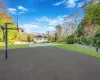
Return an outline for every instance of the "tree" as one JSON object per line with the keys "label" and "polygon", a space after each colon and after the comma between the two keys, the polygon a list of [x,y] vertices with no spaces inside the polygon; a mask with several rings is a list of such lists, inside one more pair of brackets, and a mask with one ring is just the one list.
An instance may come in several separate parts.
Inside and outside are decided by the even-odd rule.
{"label": "tree", "polygon": [[98,26],[100,26],[100,0],[97,4],[94,0],[90,0],[90,2],[86,3],[84,6],[85,14],[83,19],[79,25],[78,29],[79,30],[77,31],[83,33],[79,36],[83,35],[81,36],[92,36],[93,33],[95,33],[97,25]]}
{"label": "tree", "polygon": [[75,43],[75,39],[73,34],[66,37],[68,38],[66,40],[67,44],[71,44]]}
{"label": "tree", "polygon": [[76,10],[72,12],[72,14],[64,18],[64,23],[63,24],[64,28],[63,26],[64,35],[68,36],[69,35],[73,34],[75,31],[77,27],[78,23],[78,17],[80,14],[79,15],[79,10]]}
{"label": "tree", "polygon": [[78,37],[83,36],[84,35],[83,28],[84,24],[83,23],[83,19],[79,24],[76,31],[75,32],[75,36]]}
{"label": "tree", "polygon": [[47,31],[46,34],[48,38],[49,43],[51,40],[51,38],[50,31]]}
{"label": "tree", "polygon": [[57,25],[56,28],[56,32],[55,36],[56,34],[56,39],[59,39],[61,35],[62,30],[62,26],[61,25]]}
{"label": "tree", "polygon": [[19,34],[17,30],[16,31],[14,30],[10,30],[12,31],[8,31],[9,37],[8,36],[8,41],[11,45],[12,44],[17,41],[19,40]]}
{"label": "tree", "polygon": [[[2,25],[3,27],[5,27],[5,23],[12,22],[12,17],[7,14],[7,12],[6,12],[6,5],[5,5],[2,2],[0,2],[0,29]],[[4,29],[1,29],[0,31],[2,30],[2,33],[0,33],[1,35],[4,35],[2,36],[2,39],[4,41],[5,37]],[[8,26],[9,27],[9,26]],[[3,34],[2,34],[3,33]]]}
{"label": "tree", "polygon": [[30,35],[27,35],[27,41],[30,42],[31,40],[31,39]]}
{"label": "tree", "polygon": [[4,26],[6,24],[4,23],[11,22],[12,22],[12,17],[7,14],[6,5],[1,2],[0,3],[0,25]]}
{"label": "tree", "polygon": [[98,53],[98,49],[100,48],[100,31],[97,31],[94,36],[92,40],[93,45],[96,46],[96,50]]}

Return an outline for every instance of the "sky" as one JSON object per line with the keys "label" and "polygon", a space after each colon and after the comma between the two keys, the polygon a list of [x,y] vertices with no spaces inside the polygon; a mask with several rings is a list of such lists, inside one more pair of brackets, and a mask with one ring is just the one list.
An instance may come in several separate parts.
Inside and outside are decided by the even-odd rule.
{"label": "sky", "polygon": [[78,14],[81,19],[81,14],[82,14],[81,12],[82,8],[81,8],[85,1],[83,0],[0,0],[2,2],[6,5],[8,14],[12,16],[13,16],[13,22],[17,23],[16,22],[18,16],[19,20],[19,27],[24,28],[25,30],[25,32],[32,33],[38,32],[41,33],[45,33],[47,31],[53,31],[55,30],[55,26],[59,24],[62,24],[64,20],[64,17],[66,17],[72,13],[78,10],[77,14]]}

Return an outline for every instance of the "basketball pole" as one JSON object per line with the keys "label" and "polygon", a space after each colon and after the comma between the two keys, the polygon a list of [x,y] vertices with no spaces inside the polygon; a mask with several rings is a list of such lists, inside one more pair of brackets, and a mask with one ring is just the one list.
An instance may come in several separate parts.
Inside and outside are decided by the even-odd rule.
{"label": "basketball pole", "polygon": [[8,57],[8,31],[7,26],[8,28],[8,23],[5,23],[5,59],[9,58]]}

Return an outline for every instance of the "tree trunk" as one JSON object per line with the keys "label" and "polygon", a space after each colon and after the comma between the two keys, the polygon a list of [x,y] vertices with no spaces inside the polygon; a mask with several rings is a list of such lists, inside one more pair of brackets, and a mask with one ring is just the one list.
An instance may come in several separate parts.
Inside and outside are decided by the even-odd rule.
{"label": "tree trunk", "polygon": [[97,45],[96,49],[97,53],[99,49]]}

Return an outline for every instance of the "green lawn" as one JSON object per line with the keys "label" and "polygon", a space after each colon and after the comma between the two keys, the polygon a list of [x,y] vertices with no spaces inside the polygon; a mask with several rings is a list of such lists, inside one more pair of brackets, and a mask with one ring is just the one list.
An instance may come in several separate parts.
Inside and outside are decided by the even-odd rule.
{"label": "green lawn", "polygon": [[[22,45],[10,45],[9,44],[8,49],[12,49],[21,48],[29,48],[29,45],[24,44]],[[0,50],[4,50],[5,48],[5,46],[0,46]]]}
{"label": "green lawn", "polygon": [[[54,47],[68,50],[73,51],[79,52],[90,55],[90,56],[94,56],[98,58],[100,58],[100,53],[98,53],[94,50],[89,48],[80,46],[81,45],[69,44],[64,44],[62,45],[56,45],[52,47]],[[8,48],[9,49],[24,48],[29,48],[29,45],[23,44],[25,45],[9,45]],[[4,50],[6,48],[4,46],[0,46],[0,50]]]}
{"label": "green lawn", "polygon": [[80,45],[70,44],[64,44],[62,45],[52,46],[55,47],[68,50],[79,52],[90,55],[90,56],[94,56],[98,58],[100,58],[100,53],[98,53],[94,50],[86,47],[78,46]]}

